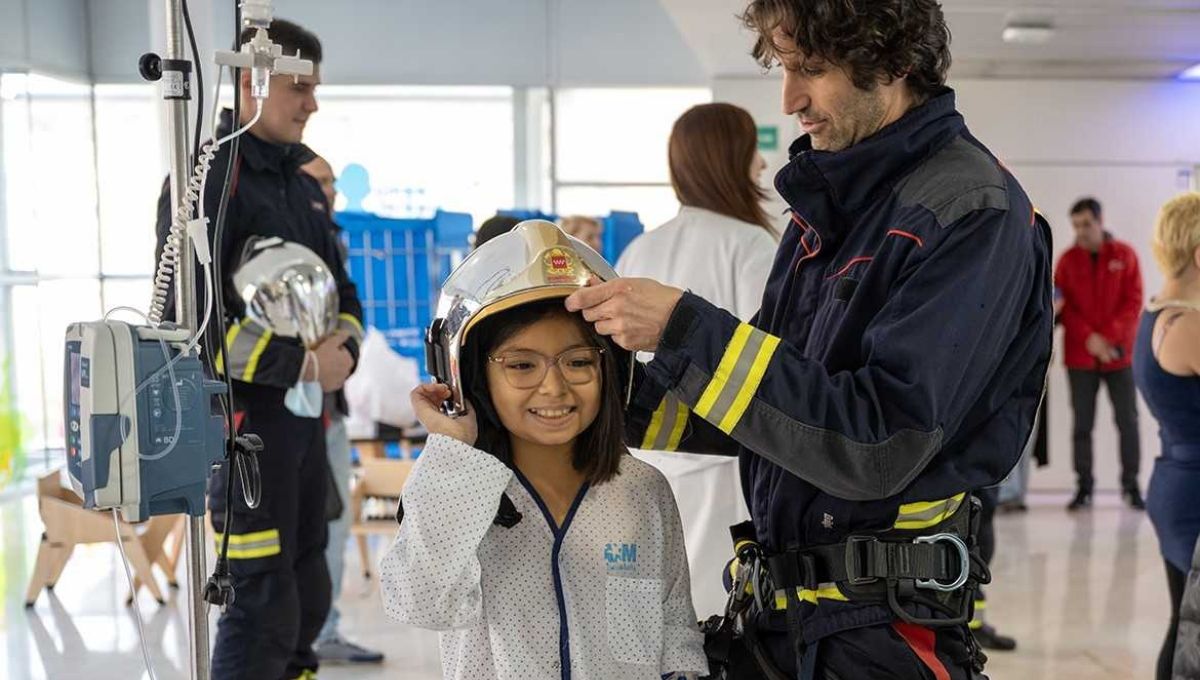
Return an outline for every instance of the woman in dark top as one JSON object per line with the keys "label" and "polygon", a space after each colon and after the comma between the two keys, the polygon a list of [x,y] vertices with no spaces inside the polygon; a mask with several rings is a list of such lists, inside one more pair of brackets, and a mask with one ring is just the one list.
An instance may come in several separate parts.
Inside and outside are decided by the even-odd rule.
{"label": "woman in dark top", "polygon": [[[1133,366],[1136,384],[1160,426],[1161,455],[1156,459],[1148,493],[1148,509],[1164,558],[1172,604],[1171,624],[1158,661],[1157,680],[1170,680],[1187,574],[1200,531],[1200,423],[1200,193],[1189,193],[1172,200],[1163,207],[1156,225],[1153,246],[1155,257],[1167,280],[1162,289],[1143,313],[1134,349]],[[1197,642],[1194,636],[1185,646],[1195,647]],[[1200,593],[1188,593],[1193,598],[1200,598]]]}

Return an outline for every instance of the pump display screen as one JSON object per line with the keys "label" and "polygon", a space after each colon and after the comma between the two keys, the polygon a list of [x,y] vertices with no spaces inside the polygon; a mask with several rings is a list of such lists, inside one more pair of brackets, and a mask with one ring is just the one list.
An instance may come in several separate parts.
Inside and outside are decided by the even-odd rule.
{"label": "pump display screen", "polygon": [[80,402],[80,386],[81,358],[79,353],[75,352],[70,352],[70,359],[69,402],[71,406],[78,406]]}

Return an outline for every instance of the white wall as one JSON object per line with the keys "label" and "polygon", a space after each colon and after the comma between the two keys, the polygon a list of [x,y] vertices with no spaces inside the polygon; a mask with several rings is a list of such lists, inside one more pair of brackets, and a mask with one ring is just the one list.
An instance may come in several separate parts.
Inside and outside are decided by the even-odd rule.
{"label": "white wall", "polygon": [[[1083,195],[1093,194],[1104,204],[1107,226],[1118,237],[1133,244],[1140,256],[1148,295],[1152,294],[1162,282],[1148,247],[1159,205],[1190,186],[1200,153],[1200,84],[1179,82],[963,80],[955,83],[959,105],[972,132],[995,152],[1013,172],[1054,227],[1056,256],[1072,242],[1067,213],[1072,202]],[[750,111],[758,123],[780,126],[780,150],[766,155],[773,171],[786,163],[786,145],[797,135],[795,126],[779,110],[779,80],[765,77],[752,79],[718,79],[713,83],[714,101],[734,102]],[[1065,372],[1060,363],[1052,370],[1049,403],[1051,465],[1034,473],[1031,486],[1036,489],[1071,489],[1074,485],[1071,457],[1071,415]],[[1117,440],[1106,396],[1101,394],[1095,434],[1096,480],[1099,489],[1118,488]],[[1157,426],[1142,405],[1142,486],[1148,479],[1151,462],[1158,452]],[[1061,338],[1055,346],[1061,355]]]}
{"label": "white wall", "polygon": [[89,72],[87,0],[0,0],[0,69],[17,71],[36,70],[46,73],[85,80]]}
{"label": "white wall", "polygon": [[[275,16],[295,20],[320,35],[325,49],[324,80],[343,84],[532,85],[704,85],[709,80],[658,0],[362,0],[332,2],[326,0],[274,0]],[[92,17],[92,66],[97,82],[137,82],[136,59],[150,47],[147,0],[87,0]],[[232,42],[232,4],[227,0],[191,0],[192,13],[212,16],[215,43],[223,46]]]}

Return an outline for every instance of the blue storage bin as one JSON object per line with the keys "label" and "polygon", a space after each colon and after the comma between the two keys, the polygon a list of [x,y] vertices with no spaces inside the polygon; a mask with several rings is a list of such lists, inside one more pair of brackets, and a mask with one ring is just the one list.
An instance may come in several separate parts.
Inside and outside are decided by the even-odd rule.
{"label": "blue storage bin", "polygon": [[348,248],[348,274],[356,284],[363,309],[363,325],[379,329],[398,353],[415,360],[424,368],[424,333],[436,310],[436,301],[441,283],[450,272],[450,268],[467,250],[467,238],[471,232],[470,215],[438,211],[432,219],[404,219],[386,218],[367,213],[345,212],[336,214],[335,221],[343,228],[343,236]]}

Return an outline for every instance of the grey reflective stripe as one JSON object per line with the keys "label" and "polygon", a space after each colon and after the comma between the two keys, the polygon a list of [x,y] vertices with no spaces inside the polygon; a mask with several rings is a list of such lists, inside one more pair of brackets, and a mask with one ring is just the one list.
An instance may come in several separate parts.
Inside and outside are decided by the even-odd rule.
{"label": "grey reflective stripe", "polygon": [[725,418],[746,381],[762,346],[767,337],[766,333],[754,327],[750,333],[745,345],[737,359],[736,363],[717,400],[704,419],[718,426]]}
{"label": "grey reflective stripe", "polygon": [[280,540],[277,538],[247,543],[236,544],[231,543],[230,548],[231,551],[247,551],[264,548],[268,548],[280,546]]}
{"label": "grey reflective stripe", "polygon": [[241,323],[241,328],[229,349],[229,355],[224,358],[224,366],[231,376],[239,379],[243,378],[250,364],[251,356],[265,331],[255,323],[247,320]]}
{"label": "grey reflective stripe", "polygon": [[[808,425],[791,417],[759,399],[754,399],[731,434],[734,440],[756,454],[808,481],[827,493],[848,500],[877,500],[893,496],[910,484],[942,447],[943,436],[941,428],[926,432],[908,429],[898,431],[880,443],[858,443],[837,432]],[[686,398],[701,394],[710,377],[695,365],[689,366],[676,389]]]}
{"label": "grey reflective stripe", "polygon": [[680,417],[686,417],[686,408],[682,403],[672,392],[668,391],[663,402],[664,411],[662,424],[653,443],[653,449],[661,451],[670,450],[669,445],[672,434]]}
{"label": "grey reflective stripe", "polygon": [[928,522],[935,519],[944,519],[955,513],[965,498],[965,494],[961,496],[955,496],[939,501],[932,502],[930,507],[919,511],[906,511],[906,507],[913,504],[904,504],[900,506],[896,521],[897,528],[906,528],[898,526],[902,523]]}

